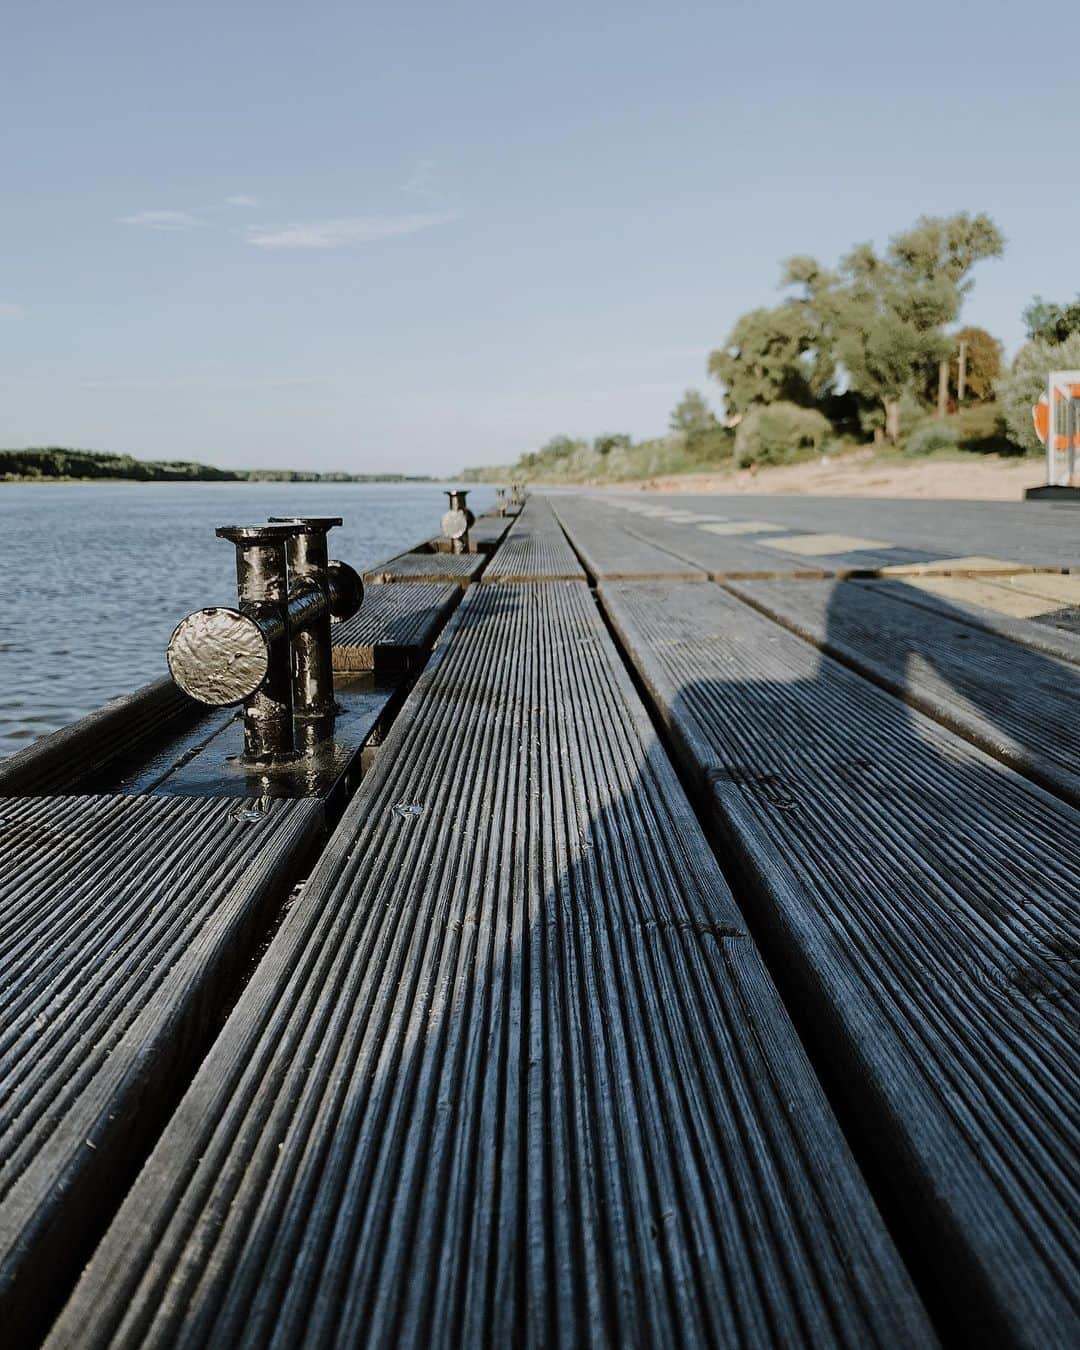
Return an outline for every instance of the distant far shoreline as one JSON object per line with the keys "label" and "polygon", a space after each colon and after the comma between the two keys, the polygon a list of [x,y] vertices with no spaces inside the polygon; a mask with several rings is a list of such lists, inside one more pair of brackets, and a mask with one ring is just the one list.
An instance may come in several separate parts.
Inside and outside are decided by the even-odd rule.
{"label": "distant far shoreline", "polygon": [[255,469],[224,469],[189,461],[147,461],[128,456],[55,447],[31,447],[19,450],[0,450],[0,483],[92,483],[104,481],[136,484],[170,482],[249,483],[253,482],[372,483],[424,483],[440,481],[429,475],[320,473],[295,470]]}

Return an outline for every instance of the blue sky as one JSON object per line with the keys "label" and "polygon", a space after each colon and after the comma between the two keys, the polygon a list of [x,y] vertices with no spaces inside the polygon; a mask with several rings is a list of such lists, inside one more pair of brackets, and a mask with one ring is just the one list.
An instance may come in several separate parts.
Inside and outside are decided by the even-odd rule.
{"label": "blue sky", "polygon": [[809,251],[831,262],[858,239],[881,241],[922,214],[986,209],[1009,237],[1006,259],[981,265],[963,319],[985,325],[1014,349],[1023,338],[1020,312],[1033,293],[1067,299],[1080,289],[1078,173],[1080,5],[1054,0],[951,6],[928,0],[889,7],[867,3],[571,4],[203,3],[172,5],[7,0],[0,54],[0,445],[63,444],[231,464],[451,473],[467,463],[505,462],[558,432],[659,434],[683,388],[696,384],[719,407],[704,361],[744,309],[774,302],[781,258]]}

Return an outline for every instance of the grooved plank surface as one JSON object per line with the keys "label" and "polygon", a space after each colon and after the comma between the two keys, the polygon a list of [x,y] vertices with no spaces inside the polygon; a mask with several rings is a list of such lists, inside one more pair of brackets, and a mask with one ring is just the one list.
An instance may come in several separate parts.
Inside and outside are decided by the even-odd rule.
{"label": "grooved plank surface", "polygon": [[707,580],[705,571],[628,532],[625,513],[620,513],[594,498],[559,496],[552,498],[552,508],[592,577],[599,579],[658,579]]}
{"label": "grooved plank surface", "polygon": [[[1080,568],[1080,543],[1075,510],[1058,503],[871,498],[798,495],[611,493],[612,500],[636,509],[653,506],[669,513],[715,513],[735,519],[756,518],[785,527],[788,533],[833,532],[884,540],[902,548],[935,554],[989,555],[1039,567],[1074,571]],[[874,468],[867,465],[866,474],[872,481]]]}
{"label": "grooved plank surface", "polygon": [[361,609],[351,619],[332,625],[333,665],[335,673],[406,667],[416,662],[431,646],[461,595],[461,588],[451,583],[401,583],[392,585],[372,585],[366,588]]}
{"label": "grooved plank surface", "polygon": [[952,618],[928,612],[849,582],[760,581],[729,583],[731,591],[892,692],[1073,803],[1080,804],[1080,670]]}
{"label": "grooved plank surface", "polygon": [[473,587],[465,597],[378,758],[54,1329],[53,1346],[150,1343],[404,1345],[680,1343],[919,1346],[933,1337],[690,808],[584,583]]}
{"label": "grooved plank surface", "polygon": [[505,534],[512,522],[510,516],[487,515],[478,517],[469,532],[470,543],[491,552]]}
{"label": "grooved plank surface", "polygon": [[[1009,579],[980,580],[952,577],[906,579],[902,582],[886,581],[864,582],[860,584],[923,609],[966,622],[1064,660],[1080,664],[1080,634],[1057,627],[1057,619],[1060,614],[1075,615],[1078,610],[1054,611],[1035,621],[1030,617],[1019,617],[1008,605],[1003,609],[988,603],[987,591],[1002,592],[1008,601],[1026,599],[1022,592],[1005,592],[1004,588]],[[1033,578],[1056,579],[1050,574],[1029,574]]]}
{"label": "grooved plank surface", "polygon": [[969,555],[958,556],[955,547],[918,548],[890,543],[886,537],[866,537],[828,532],[810,534],[786,532],[764,521],[733,521],[715,524],[678,520],[672,512],[656,513],[625,508],[632,530],[704,568],[714,580],[786,577],[864,577],[883,575],[974,573],[996,575],[1031,571],[1027,564],[1006,558]]}
{"label": "grooved plank surface", "polygon": [[277,804],[263,811],[250,801],[101,797],[5,799],[0,805],[0,1320],[10,1344],[27,1343],[35,1321],[70,1288],[84,1257],[170,1110],[234,993],[242,972],[321,828],[322,809],[311,803]]}
{"label": "grooved plank surface", "polygon": [[627,530],[646,543],[650,542],[703,571],[712,579],[737,578],[764,578],[782,576],[824,577],[828,571],[821,560],[788,556],[764,547],[769,527],[762,523],[762,532],[752,534],[716,533],[705,524],[673,522],[662,516],[644,512],[627,513]]}
{"label": "grooved plank surface", "polygon": [[13,755],[0,760],[0,798],[72,791],[101,774],[113,763],[137,754],[162,736],[174,734],[205,716],[207,710],[193,701],[166,676],[132,693],[110,701],[98,710],[45,737]]}
{"label": "grooved plank surface", "polygon": [[431,552],[411,552],[400,555],[365,572],[363,577],[364,583],[423,582],[449,581],[462,586],[477,578],[485,566],[486,556],[477,552],[460,554]]}
{"label": "grooved plank surface", "polygon": [[741,897],[825,1067],[850,1129],[911,1235],[911,1246],[970,1344],[990,1340],[1037,1346],[1077,1343],[1077,1173],[1080,1055],[1076,1034],[1080,814],[817,651],[721,588],[644,584],[602,586],[603,601],[690,771],[701,784],[740,879]]}
{"label": "grooved plank surface", "polygon": [[547,499],[531,494],[521,510],[510,531],[492,558],[482,580],[508,582],[534,580],[585,579],[585,574],[573,550],[568,543]]}

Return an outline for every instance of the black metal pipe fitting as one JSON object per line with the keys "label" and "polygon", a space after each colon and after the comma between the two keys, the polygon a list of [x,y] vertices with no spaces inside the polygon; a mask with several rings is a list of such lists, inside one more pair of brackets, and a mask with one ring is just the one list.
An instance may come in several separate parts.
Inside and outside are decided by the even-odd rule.
{"label": "black metal pipe fitting", "polygon": [[465,553],[469,551],[468,531],[475,522],[475,516],[467,506],[467,490],[454,489],[445,491],[449,501],[449,510],[442,516],[441,525],[443,536],[450,539],[453,553]]}
{"label": "black metal pipe fitting", "polygon": [[332,678],[331,617],[347,618],[360,607],[364,590],[358,574],[345,563],[327,561],[326,533],[340,518],[294,518],[251,527],[221,527],[216,533],[234,543],[237,552],[238,608],[214,607],[194,612],[177,626],[169,642],[168,661],[173,680],[193,698],[212,707],[244,704],[245,757],[257,761],[284,759],[332,735],[335,711]]}
{"label": "black metal pipe fitting", "polygon": [[[329,562],[327,536],[330,529],[343,523],[340,517],[270,518],[274,521],[297,526],[299,531],[289,539],[287,549],[291,606],[294,600],[312,608],[309,616],[301,621],[290,614],[294,728],[297,741],[305,749],[332,735],[336,710],[333,687],[331,617],[348,617],[360,607],[363,595],[362,581],[352,568],[341,562]],[[346,597],[351,590],[354,604]]]}

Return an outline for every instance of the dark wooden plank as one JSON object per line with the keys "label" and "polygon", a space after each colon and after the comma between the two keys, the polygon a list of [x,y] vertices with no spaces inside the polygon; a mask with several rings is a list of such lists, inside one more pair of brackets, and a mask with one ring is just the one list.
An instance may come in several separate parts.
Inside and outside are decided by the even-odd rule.
{"label": "dark wooden plank", "polygon": [[931,552],[946,544],[945,552],[967,555],[996,555],[1041,568],[1080,569],[1080,538],[1074,509],[1051,503],[809,496],[805,495],[704,494],[612,493],[612,499],[637,507],[656,506],[669,511],[684,511],[761,519],[783,527],[789,532],[839,532],[887,540],[903,548]]}
{"label": "dark wooden plank", "polygon": [[940,612],[931,613],[849,582],[770,581],[729,583],[729,589],[809,641],[1075,805],[1080,805],[1080,671],[1070,664],[1050,658]]}
{"label": "dark wooden plank", "polygon": [[[815,559],[793,559],[763,547],[762,541],[769,533],[727,533],[728,528],[737,529],[753,525],[752,521],[707,521],[700,523],[671,521],[659,516],[628,513],[627,532],[633,537],[661,548],[716,580],[731,578],[767,578],[783,576],[818,578],[828,575],[826,568]],[[710,526],[718,526],[722,532],[718,533]]]}
{"label": "dark wooden plank", "polygon": [[99,778],[118,762],[135,754],[162,737],[181,735],[197,724],[206,712],[166,676],[132,693],[110,701],[97,711],[37,741],[16,754],[0,760],[0,797],[33,795],[77,791],[83,784]]}
{"label": "dark wooden plank", "polygon": [[707,580],[705,571],[627,531],[627,513],[617,511],[595,498],[561,495],[551,497],[552,509],[593,579],[656,579]]}
{"label": "dark wooden plank", "polygon": [[767,519],[750,519],[750,507],[742,506],[741,513],[728,520],[693,519],[695,514],[666,505],[635,510],[624,505],[629,530],[706,569],[713,580],[836,577],[869,577],[881,575],[962,575],[1005,576],[1033,569],[1021,561],[998,555],[962,555],[953,544],[920,548],[893,543],[887,529],[872,537],[856,535],[848,528],[842,531],[805,531],[780,528]]}
{"label": "dark wooden plank", "polygon": [[[1058,629],[1054,624],[1013,617],[965,600],[956,595],[938,595],[904,581],[866,581],[855,583],[922,609],[973,625],[987,632],[999,635],[1032,649],[1080,665],[1080,634]],[[950,585],[949,590],[964,590]]]}
{"label": "dark wooden plank", "polygon": [[242,975],[321,830],[322,808],[310,802],[261,807],[250,802],[118,797],[11,798],[0,803],[0,1232],[0,1320],[6,1345],[25,1345],[65,1294],[233,1000]]}
{"label": "dark wooden plank", "polygon": [[402,583],[392,585],[371,585],[366,589],[362,608],[352,618],[332,627],[334,673],[412,669],[423,660],[461,596],[461,587],[450,583]]}
{"label": "dark wooden plank", "polygon": [[484,515],[477,518],[469,531],[470,545],[477,550],[490,553],[494,552],[512,523],[512,518],[508,516],[501,516],[497,515]]}
{"label": "dark wooden plank", "polygon": [[484,582],[516,582],[534,580],[550,580],[585,579],[585,573],[545,497],[530,495],[510,531],[486,568],[483,578]]}
{"label": "dark wooden plank", "polygon": [[604,584],[602,600],[714,818],[741,885],[743,903],[825,1072],[848,1127],[924,1273],[968,1344],[1074,1345],[1080,1335],[1076,1226],[1080,1060],[1076,1030],[1080,814],[829,658],[718,587]]}
{"label": "dark wooden plank", "polygon": [[450,582],[464,587],[479,577],[488,558],[483,553],[466,553],[460,554],[416,551],[400,555],[384,563],[378,564],[363,574],[364,584],[403,582]]}
{"label": "dark wooden plank", "polygon": [[335,676],[336,715],[334,734],[302,757],[259,766],[257,771],[245,763],[242,719],[238,710],[213,710],[189,732],[143,745],[134,757],[110,765],[108,772],[86,783],[85,791],[186,797],[319,798],[334,818],[360,779],[364,751],[379,743],[404,698],[409,677],[401,671],[342,673]]}
{"label": "dark wooden plank", "polygon": [[379,757],[55,1327],[52,1346],[183,1342],[435,1346],[532,1344],[927,1345],[933,1337],[695,819],[583,582],[472,587],[457,611]]}

